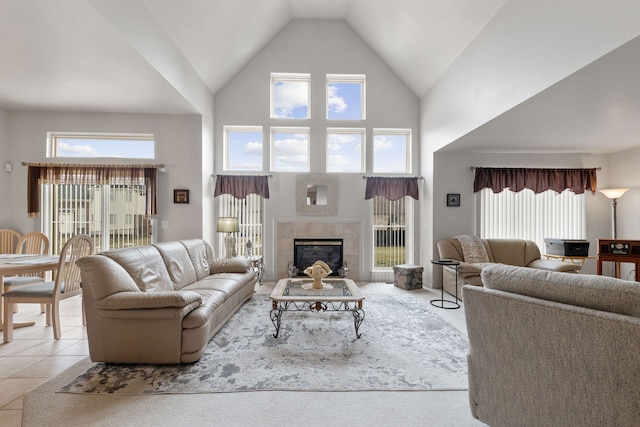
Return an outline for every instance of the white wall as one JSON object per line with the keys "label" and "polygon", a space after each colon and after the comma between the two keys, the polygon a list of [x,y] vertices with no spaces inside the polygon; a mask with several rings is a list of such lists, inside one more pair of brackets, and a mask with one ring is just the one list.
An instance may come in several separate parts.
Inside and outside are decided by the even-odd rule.
{"label": "white wall", "polygon": [[584,2],[580,0],[509,0],[456,60],[442,77],[422,98],[423,128],[423,143],[436,151],[545,89],[637,36],[640,16],[640,3],[621,0]]}
{"label": "white wall", "polygon": [[[10,180],[9,195],[1,200],[10,200],[9,212],[0,217],[0,226],[7,224],[23,233],[39,229],[39,219],[27,218],[26,195],[27,168],[20,165],[21,162],[46,162],[46,136],[49,131],[66,132],[150,133],[155,135],[156,147],[156,159],[148,163],[162,163],[166,165],[166,173],[158,173],[158,221],[168,221],[169,227],[165,229],[156,228],[158,241],[202,237],[202,196],[201,162],[203,140],[201,119],[199,115],[167,115],[37,112],[23,112],[11,111],[6,114],[4,129],[8,129],[7,141],[3,142],[3,155],[14,163],[14,172],[3,176],[3,189]],[[173,192],[174,188],[185,188],[191,190],[190,205],[173,204]],[[3,117],[0,113],[0,125]]]}
{"label": "white wall", "polygon": [[[418,118],[418,99],[364,41],[343,21],[325,20],[293,20],[279,33],[224,87],[215,95],[215,173],[222,173],[223,158],[222,145],[224,125],[260,125],[264,127],[263,139],[265,147],[264,173],[269,170],[269,128],[274,125],[307,126],[311,127],[311,173],[324,173],[326,160],[325,129],[329,126],[367,127],[367,166],[372,166],[372,127],[412,128],[413,132],[414,160],[414,172],[419,173],[418,147],[419,143]],[[358,122],[337,123],[325,120],[325,77],[327,73],[366,74],[366,126]],[[288,72],[311,73],[311,119],[303,122],[288,120],[269,120],[270,72]],[[273,173],[273,178],[269,181],[271,197],[265,204],[265,248],[266,278],[273,281],[275,268],[275,219],[296,218],[295,199],[295,173]],[[365,182],[360,174],[337,174],[339,178],[338,212],[336,217],[327,217],[328,220],[339,218],[362,218],[365,222],[364,230],[369,230],[371,203],[364,201]],[[361,272],[371,271],[371,260],[363,253],[364,262]],[[363,247],[371,247],[371,236],[365,232]]]}
{"label": "white wall", "polygon": [[[631,188],[622,197],[617,200],[617,235],[618,239],[640,240],[640,224],[639,220],[640,204],[640,148],[612,154],[610,162],[611,165],[607,187],[624,187]],[[634,277],[631,273],[635,267],[633,264],[623,263],[620,268],[621,274],[621,278],[630,278],[632,281]],[[610,221],[610,209],[607,214],[608,221]],[[607,232],[604,237],[610,237],[610,232]]]}
{"label": "white wall", "polygon": [[2,170],[0,172],[0,199],[2,202],[0,205],[0,228],[15,228],[14,224],[10,216],[11,208],[13,202],[10,196],[10,191],[13,181],[13,174],[4,172],[4,163],[9,162],[15,166],[15,162],[12,157],[9,147],[8,133],[9,129],[7,111],[0,108],[0,146],[2,149],[0,152],[0,162]]}

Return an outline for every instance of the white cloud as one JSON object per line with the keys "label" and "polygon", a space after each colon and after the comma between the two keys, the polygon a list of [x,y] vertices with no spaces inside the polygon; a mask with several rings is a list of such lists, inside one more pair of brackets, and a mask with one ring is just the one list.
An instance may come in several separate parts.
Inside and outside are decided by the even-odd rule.
{"label": "white cloud", "polygon": [[395,141],[389,139],[385,136],[376,136],[374,139],[373,149],[376,151],[392,149],[395,145]]}
{"label": "white cloud", "polygon": [[243,152],[248,155],[262,155],[262,151],[263,143],[260,141],[251,141],[246,144],[243,148]]}
{"label": "white cloud", "polygon": [[58,140],[58,149],[57,155],[63,157],[67,156],[74,157],[101,157],[99,152],[94,149],[94,148],[87,145],[73,145],[66,142],[62,140]]}
{"label": "white cloud", "polygon": [[309,100],[308,97],[308,82],[293,82],[285,81],[283,82],[278,82],[274,87],[274,103],[275,115],[279,118],[293,118],[293,111],[297,108],[304,107],[308,107]]}
{"label": "white cloud", "polygon": [[328,87],[328,106],[329,110],[339,114],[344,112],[348,108],[348,104],[346,103],[345,99],[338,95],[338,87],[334,85],[330,84]]}
{"label": "white cloud", "polygon": [[308,135],[304,134],[293,134],[289,137],[276,139],[274,143],[275,156],[274,157],[276,164],[277,170],[306,170],[308,159]]}

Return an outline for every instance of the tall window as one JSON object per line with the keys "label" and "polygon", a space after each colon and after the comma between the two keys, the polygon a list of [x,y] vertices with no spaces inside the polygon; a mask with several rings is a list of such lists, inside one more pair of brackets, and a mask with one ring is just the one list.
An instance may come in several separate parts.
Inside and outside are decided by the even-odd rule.
{"label": "tall window", "polygon": [[335,173],[342,172],[347,172],[360,173],[365,171],[365,129],[328,128],[327,131],[327,160],[326,171]]}
{"label": "tall window", "polygon": [[271,129],[271,170],[281,172],[308,172],[310,167],[309,164],[309,128],[285,128],[275,127]]}
{"label": "tall window", "polygon": [[[127,184],[114,181],[109,184],[50,183],[41,185],[41,226],[43,231],[51,237],[52,251],[59,250],[69,238],[76,234],[89,234],[94,238],[96,252],[117,248],[142,245],[152,243],[152,220],[145,212],[147,194],[144,184]],[[143,158],[154,158],[154,141],[152,135],[74,134],[50,133],[48,137],[48,147],[49,157],[104,158],[114,157],[138,159]]]}
{"label": "tall window", "polygon": [[326,76],[327,82],[326,95],[327,119],[332,120],[365,120],[365,75],[337,74],[329,74]]}
{"label": "tall window", "polygon": [[412,214],[413,210],[413,198],[405,196],[397,200],[390,200],[382,196],[374,196],[373,201],[373,240],[374,244],[373,257],[373,277],[377,280],[389,280],[392,275],[392,269],[394,265],[403,264],[412,262],[413,244],[412,234],[413,220]]}
{"label": "tall window", "polygon": [[373,129],[373,173],[411,173],[411,129]]}
{"label": "tall window", "polygon": [[[251,241],[252,255],[263,255],[263,198],[256,194],[249,194],[243,199],[237,198],[229,194],[223,194],[219,196],[219,217],[238,217],[239,231],[237,234],[236,251],[239,256],[245,255],[247,242]],[[220,239],[220,246],[217,253],[225,253],[222,239]]]}
{"label": "tall window", "polygon": [[505,189],[498,193],[494,193],[491,189],[485,188],[477,193],[480,201],[480,236],[484,238],[518,238],[534,241],[543,253],[545,247],[544,238],[585,239],[586,235],[586,221],[585,194],[576,194],[568,189],[560,193],[550,190],[535,194],[532,190],[526,189],[516,192]]}
{"label": "tall window", "polygon": [[309,119],[311,114],[310,109],[310,74],[292,73],[271,73],[271,109],[270,118]]}
{"label": "tall window", "polygon": [[263,128],[260,126],[224,126],[224,171],[259,171],[263,170]]}

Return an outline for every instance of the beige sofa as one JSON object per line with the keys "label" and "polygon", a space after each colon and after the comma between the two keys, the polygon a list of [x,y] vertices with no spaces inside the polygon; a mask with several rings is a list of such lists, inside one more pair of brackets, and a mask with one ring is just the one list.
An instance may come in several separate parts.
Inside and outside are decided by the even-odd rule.
{"label": "beige sofa", "polygon": [[465,313],[469,339],[468,368],[470,408],[474,417],[491,426],[539,426],[570,427],[637,426],[640,416],[640,284],[604,276],[568,274],[495,264],[482,271],[484,287],[468,286],[463,287]]}
{"label": "beige sofa", "polygon": [[257,277],[251,268],[249,260],[244,258],[215,258],[211,246],[203,240],[193,239],[108,251],[80,259],[77,263],[80,267],[90,356],[93,362],[174,364],[195,362],[201,357],[208,342],[246,300],[252,298]]}
{"label": "beige sofa", "polygon": [[[580,271],[580,266],[567,262],[562,262],[555,260],[542,260],[540,251],[536,243],[532,241],[520,239],[481,239],[490,263],[497,263],[523,267],[527,267],[545,270],[563,272],[576,272]],[[457,296],[462,299],[461,287],[465,285],[482,286],[480,273],[488,264],[477,264],[466,262],[460,242],[455,238],[437,241],[437,246],[440,258],[460,261],[457,281],[458,285]],[[456,294],[456,279],[455,268],[447,266],[442,269],[444,291],[452,295]]]}

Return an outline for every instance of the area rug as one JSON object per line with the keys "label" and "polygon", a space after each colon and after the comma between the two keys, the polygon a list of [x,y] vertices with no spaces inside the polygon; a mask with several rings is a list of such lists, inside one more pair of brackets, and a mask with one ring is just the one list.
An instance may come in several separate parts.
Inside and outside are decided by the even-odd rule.
{"label": "area rug", "polygon": [[356,338],[351,312],[284,312],[279,338],[273,338],[274,328],[269,316],[271,302],[265,295],[256,295],[240,309],[209,343],[203,357],[196,363],[184,365],[138,365],[96,364],[57,392],[126,395],[203,393],[276,390],[281,391],[338,391],[467,390],[467,375],[466,356],[468,341],[459,331],[435,313],[430,305],[411,296],[369,295],[364,302],[365,318],[360,328],[361,338]]}

